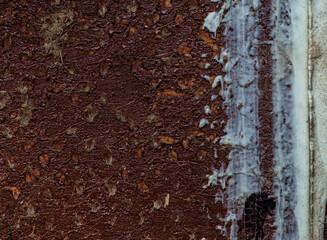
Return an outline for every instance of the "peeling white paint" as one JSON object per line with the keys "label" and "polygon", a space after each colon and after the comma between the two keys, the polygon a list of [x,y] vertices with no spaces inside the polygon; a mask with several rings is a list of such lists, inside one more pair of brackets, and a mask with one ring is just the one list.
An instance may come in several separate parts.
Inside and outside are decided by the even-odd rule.
{"label": "peeling white paint", "polygon": [[205,188],[206,188],[212,185],[212,184],[217,185],[218,179],[218,172],[215,168],[213,171],[213,174],[211,175],[207,175],[208,179],[208,184],[202,187]]}
{"label": "peeling white paint", "polygon": [[[273,30],[272,35],[273,40],[266,43],[272,44],[273,64],[273,78],[274,130],[275,146],[273,163],[276,176],[276,234],[275,239],[310,239],[310,170],[308,126],[308,32],[308,24],[309,0],[292,1],[284,0],[273,0],[271,21]],[[216,76],[212,84],[213,90],[221,83],[220,94],[225,100],[223,106],[229,119],[225,129],[226,135],[220,139],[220,144],[232,147],[229,157],[230,161],[226,168],[212,169],[212,175],[208,175],[208,183],[204,188],[217,184],[226,191],[217,193],[215,201],[224,201],[228,211],[226,216],[217,216],[223,223],[216,228],[230,239],[237,239],[237,220],[241,217],[243,205],[246,197],[261,190],[261,182],[258,151],[259,138],[257,130],[259,126],[258,111],[258,73],[259,65],[257,48],[259,33],[257,12],[261,6],[259,0],[243,0],[237,1],[227,0],[217,12],[209,13],[202,26],[215,34],[221,23],[225,25],[224,35],[228,40],[226,46],[221,52],[219,56],[214,56],[214,60],[223,65],[224,76]],[[216,148],[214,148],[214,157],[218,157]],[[327,192],[322,200],[326,202]],[[209,126],[214,130],[214,122]]]}
{"label": "peeling white paint", "polygon": [[[243,212],[243,204],[236,204],[246,201],[246,196],[250,196],[252,193],[260,191],[260,185],[256,176],[260,176],[260,169],[258,163],[259,158],[258,153],[258,137],[257,127],[259,123],[257,106],[258,104],[258,88],[257,84],[258,76],[256,69],[257,60],[255,56],[256,50],[255,40],[260,32],[256,28],[258,19],[255,18],[251,9],[257,9],[259,5],[259,1],[245,1],[243,0],[229,10],[225,18],[226,23],[224,35],[230,39],[227,44],[220,57],[220,63],[224,64],[223,71],[227,72],[223,80],[221,94],[225,99],[226,112],[229,118],[225,131],[226,135],[220,140],[220,144],[234,147],[229,154],[230,162],[224,174],[232,177],[228,181],[228,186],[226,190],[228,212],[225,218],[225,229],[228,222],[232,223],[231,228],[226,230],[230,239],[237,239],[237,221],[241,216]],[[243,107],[256,106],[253,111],[246,114],[242,113],[242,108],[238,107],[240,101]]]}
{"label": "peeling white paint", "polygon": [[211,101],[215,101],[213,100],[217,99],[218,96],[214,94],[214,95],[211,96]]}
{"label": "peeling white paint", "polygon": [[215,121],[210,124],[210,128],[213,129],[215,128],[215,124],[218,124],[218,121]]}
{"label": "peeling white paint", "polygon": [[210,77],[207,75],[201,75],[201,77],[203,77],[205,79],[210,82]]}
{"label": "peeling white paint", "polygon": [[221,82],[221,86],[223,90],[223,77],[219,75],[220,76],[216,76],[213,82],[212,87],[212,88],[216,88],[219,82]]}
{"label": "peeling white paint", "polygon": [[[215,13],[209,13],[203,26],[215,34],[221,22],[225,23],[225,30],[224,35],[228,40],[225,49],[222,50],[220,56],[213,57],[218,63],[223,65],[223,70],[226,74],[225,77],[217,75],[211,87],[215,89],[220,81],[221,85],[220,95],[225,99],[224,106],[229,119],[225,130],[226,134],[220,141],[220,145],[227,145],[233,148],[229,155],[230,162],[226,169],[222,166],[219,170],[213,169],[212,175],[208,176],[208,184],[203,187],[208,187],[213,184],[219,184],[224,191],[225,204],[228,210],[226,216],[218,218],[222,221],[222,225],[216,227],[229,239],[237,239],[237,221],[241,216],[243,212],[243,205],[239,204],[246,199],[244,196],[248,196],[260,190],[260,185],[256,176],[260,176],[260,169],[258,163],[259,158],[258,153],[258,135],[257,128],[259,123],[258,114],[258,89],[257,82],[258,80],[256,50],[256,39],[259,33],[257,26],[258,20],[253,13],[259,6],[259,1],[255,0],[242,0],[233,5],[233,0],[227,0],[219,11]],[[227,11],[226,16],[222,14]],[[230,229],[226,227],[231,225]]]}

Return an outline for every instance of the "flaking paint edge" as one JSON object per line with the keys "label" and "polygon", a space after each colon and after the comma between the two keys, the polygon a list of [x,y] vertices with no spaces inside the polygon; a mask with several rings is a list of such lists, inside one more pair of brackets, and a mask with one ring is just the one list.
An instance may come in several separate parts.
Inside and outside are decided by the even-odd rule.
{"label": "flaking paint edge", "polygon": [[[225,129],[226,135],[218,142],[222,145],[226,145],[232,148],[229,157],[230,162],[227,166],[223,166],[218,170],[213,168],[213,174],[208,176],[208,184],[203,188],[206,188],[213,184],[220,185],[224,192],[219,191],[216,196],[216,201],[221,201],[227,208],[227,215],[218,217],[223,224],[216,227],[224,236],[230,239],[237,239],[237,233],[238,229],[237,222],[241,217],[245,200],[253,193],[260,192],[261,184],[262,180],[260,170],[258,149],[259,137],[258,128],[259,124],[258,111],[258,101],[259,97],[258,82],[258,65],[257,52],[258,42],[257,40],[259,32],[258,25],[258,18],[256,13],[259,9],[259,0],[253,0],[249,1],[245,0],[238,1],[226,0],[218,12],[210,13],[204,22],[203,27],[216,34],[217,29],[220,23],[225,23],[225,29],[224,35],[227,40],[226,48],[222,50],[219,57],[215,55],[214,59],[223,66],[223,71],[227,74],[224,76],[217,76],[214,81],[212,88],[217,87],[219,82],[221,87],[220,95],[225,99],[224,107],[229,119]],[[231,226],[227,230],[227,224]]]}

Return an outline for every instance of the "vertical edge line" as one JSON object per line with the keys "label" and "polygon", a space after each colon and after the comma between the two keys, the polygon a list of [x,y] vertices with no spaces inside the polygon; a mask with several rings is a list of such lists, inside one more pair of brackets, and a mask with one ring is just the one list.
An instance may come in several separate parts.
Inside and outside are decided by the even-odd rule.
{"label": "vertical edge line", "polygon": [[312,89],[313,85],[312,84],[312,64],[311,57],[312,35],[312,15],[311,0],[307,0],[308,10],[308,14],[307,12],[308,20],[308,40],[307,38],[308,44],[308,81],[308,105],[309,105],[308,109],[309,113],[308,112],[309,120],[309,148],[309,182],[309,205],[310,203],[309,211],[310,209],[309,216],[309,234],[311,239],[313,239],[313,224],[314,215],[313,217],[314,212],[313,195],[313,182],[314,170],[313,166],[314,162],[314,121],[313,111],[314,109],[313,102]]}

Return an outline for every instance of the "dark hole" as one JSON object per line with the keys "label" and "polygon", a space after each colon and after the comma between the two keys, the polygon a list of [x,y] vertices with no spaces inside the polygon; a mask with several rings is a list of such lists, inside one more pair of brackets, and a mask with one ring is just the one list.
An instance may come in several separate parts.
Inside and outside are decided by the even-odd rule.
{"label": "dark hole", "polygon": [[244,211],[242,217],[238,222],[239,231],[238,232],[238,239],[243,240],[260,240],[264,238],[263,226],[267,216],[270,212],[270,211],[274,209],[276,205],[275,199],[271,197],[267,194],[262,192],[263,193],[254,193],[249,196],[246,201],[244,205]]}

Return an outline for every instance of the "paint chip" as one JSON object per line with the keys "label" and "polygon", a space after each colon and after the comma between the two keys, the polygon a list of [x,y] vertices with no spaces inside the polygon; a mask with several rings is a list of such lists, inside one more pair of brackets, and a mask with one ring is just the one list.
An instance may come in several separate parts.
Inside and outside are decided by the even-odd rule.
{"label": "paint chip", "polygon": [[204,126],[209,124],[209,123],[207,119],[201,119],[199,124],[199,128],[203,128]]}

